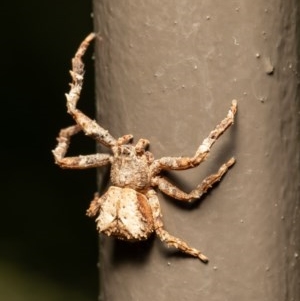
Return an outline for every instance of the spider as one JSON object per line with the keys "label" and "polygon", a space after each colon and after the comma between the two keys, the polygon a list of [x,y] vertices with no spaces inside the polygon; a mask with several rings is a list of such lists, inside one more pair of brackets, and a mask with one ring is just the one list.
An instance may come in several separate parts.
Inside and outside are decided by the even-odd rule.
{"label": "spider", "polygon": [[[79,169],[96,168],[111,164],[110,178],[112,186],[101,196],[96,193],[86,214],[91,217],[96,216],[97,228],[101,233],[124,240],[134,241],[147,239],[154,232],[162,242],[204,262],[208,262],[208,258],[198,250],[190,246],[182,240],[169,234],[164,227],[159,200],[154,188],[156,187],[165,194],[180,201],[191,202],[198,199],[210,189],[212,185],[219,181],[228,170],[235,162],[235,158],[230,158],[226,163],[222,165],[216,173],[206,177],[196,188],[189,193],[185,193],[174,185],[165,177],[160,174],[166,170],[184,170],[196,167],[206,159],[212,146],[223,133],[233,124],[234,116],[237,111],[237,101],[233,100],[227,115],[204,140],[193,157],[164,157],[155,160],[151,152],[147,151],[149,144],[148,139],[140,139],[135,146],[132,142],[133,136],[129,134],[116,139],[106,130],[79,110],[76,106],[79,99],[84,77],[84,65],[82,58],[87,48],[96,35],[92,32],[84,40],[79,47],[72,61],[72,68],[70,72],[72,79],[69,92],[66,96],[68,113],[72,116],[76,124],[61,130],[57,139],[58,143],[53,153],[56,162],[61,168],[72,169]],[[70,143],[71,137],[81,131],[105,146],[111,149],[112,154],[99,153],[81,156],[67,157],[66,154]]]}

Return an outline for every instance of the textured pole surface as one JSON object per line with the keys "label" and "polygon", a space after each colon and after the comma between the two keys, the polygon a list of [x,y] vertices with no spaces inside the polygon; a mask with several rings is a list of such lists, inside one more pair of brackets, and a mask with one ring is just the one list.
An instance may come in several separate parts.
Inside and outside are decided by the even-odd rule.
{"label": "textured pole surface", "polygon": [[[299,114],[299,94],[297,90],[297,39],[296,25],[299,9],[298,1],[195,1],[124,1],[94,0],[95,29],[104,39],[96,44],[96,76],[98,120],[115,137],[133,133],[136,142],[140,137],[150,139],[150,149],[156,157],[167,156],[193,155],[200,143],[226,114],[232,99],[238,99],[239,109],[235,124],[216,143],[208,160],[193,170],[168,174],[176,184],[189,192],[207,175],[215,172],[222,163],[235,155],[237,163],[214,189],[193,206],[183,206],[159,193],[165,225],[169,232],[203,251],[211,260],[208,265],[167,248],[156,237],[141,243],[128,243],[100,237],[100,253],[101,293],[103,300],[190,300],[253,300],[260,301],[299,300],[300,293],[299,258]],[[100,171],[100,183],[102,192],[107,181],[107,172]]]}

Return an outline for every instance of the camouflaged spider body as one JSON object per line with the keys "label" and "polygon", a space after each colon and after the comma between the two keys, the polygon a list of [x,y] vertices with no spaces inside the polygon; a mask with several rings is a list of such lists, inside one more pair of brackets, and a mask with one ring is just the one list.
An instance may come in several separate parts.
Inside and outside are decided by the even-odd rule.
{"label": "camouflaged spider body", "polygon": [[[153,232],[164,242],[169,246],[174,247],[185,253],[198,258],[204,262],[208,261],[207,257],[198,250],[190,246],[182,240],[171,235],[164,229],[159,201],[156,193],[153,188],[156,187],[164,193],[178,200],[190,202],[199,198],[215,183],[220,181],[222,177],[235,162],[234,158],[229,159],[226,163],[222,165],[216,173],[207,177],[190,193],[185,193],[168,181],[160,172],[167,170],[183,170],[196,167],[206,159],[212,146],[216,141],[234,121],[234,116],[237,110],[237,102],[233,101],[227,115],[203,141],[193,157],[165,157],[155,160],[153,154],[146,150],[150,142],[145,139],[140,139],[135,146],[131,144],[133,135],[125,135],[116,140],[109,132],[76,108],[83,82],[84,66],[82,58],[89,44],[96,34],[91,33],[81,44],[72,61],[72,67],[71,75],[73,80],[69,94],[66,93],[68,113],[76,120],[76,125],[61,130],[58,139],[58,143],[53,152],[56,162],[61,168],[80,169],[99,167],[110,164],[112,169],[110,175],[112,186],[101,197],[96,194],[86,214],[90,216],[97,216],[96,222],[99,232],[125,240],[140,240],[147,239]],[[65,157],[69,146],[71,137],[80,131],[83,132],[105,146],[111,149],[113,155],[100,153],[75,157]]]}

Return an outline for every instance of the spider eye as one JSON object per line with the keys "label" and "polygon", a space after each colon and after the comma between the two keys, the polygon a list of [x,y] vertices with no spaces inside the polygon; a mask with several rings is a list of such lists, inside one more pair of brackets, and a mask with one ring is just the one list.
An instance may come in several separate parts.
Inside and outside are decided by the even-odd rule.
{"label": "spider eye", "polygon": [[125,147],[124,145],[119,148],[119,152],[120,154],[128,156],[129,155],[132,153],[132,147],[131,147],[127,145]]}
{"label": "spider eye", "polygon": [[129,149],[124,148],[122,152],[122,154],[127,155],[129,155],[130,151],[129,153]]}

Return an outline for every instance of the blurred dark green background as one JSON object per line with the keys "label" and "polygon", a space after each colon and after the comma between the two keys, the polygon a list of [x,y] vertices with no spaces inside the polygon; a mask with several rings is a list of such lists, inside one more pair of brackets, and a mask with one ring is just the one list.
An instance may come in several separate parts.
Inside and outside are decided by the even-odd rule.
{"label": "blurred dark green background", "polygon": [[[70,61],[77,47],[86,34],[92,30],[92,5],[90,1],[37,1],[33,0],[19,1],[2,1],[0,5],[1,25],[1,118],[1,182],[0,300],[10,301],[27,300],[56,300],[97,300],[98,290],[97,255],[97,237],[94,221],[85,216],[85,212],[96,188],[96,171],[65,171],[54,165],[51,151],[54,147],[59,129],[74,123],[66,113],[64,93],[68,91]],[[91,50],[86,57],[88,71],[80,107],[90,115],[94,115],[93,65]],[[73,153],[88,153],[94,151],[94,142],[87,139],[78,139]]]}

